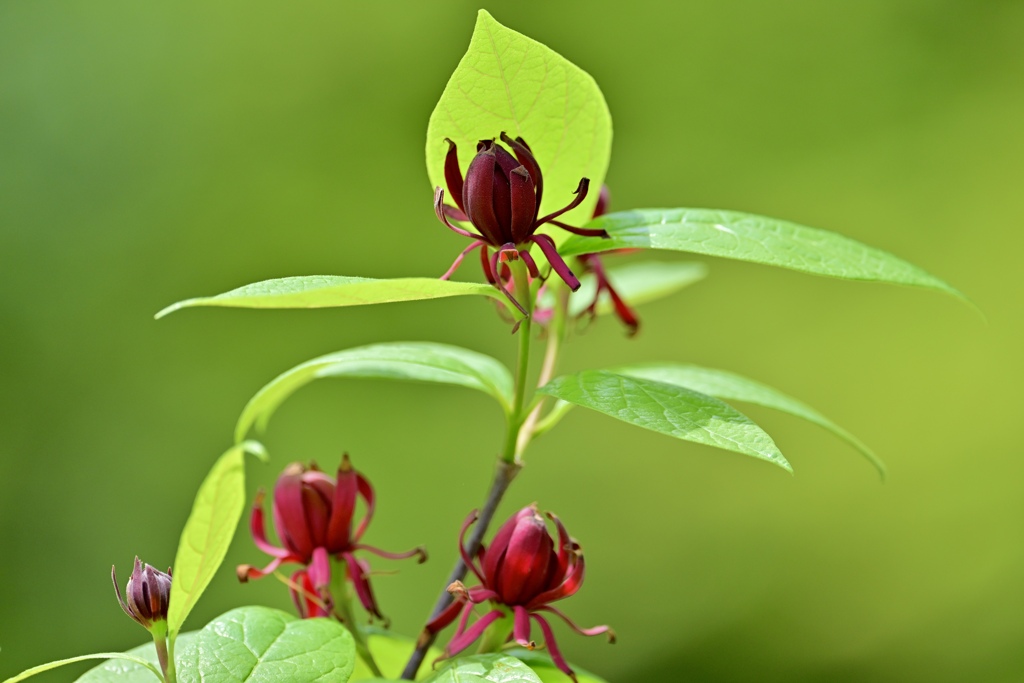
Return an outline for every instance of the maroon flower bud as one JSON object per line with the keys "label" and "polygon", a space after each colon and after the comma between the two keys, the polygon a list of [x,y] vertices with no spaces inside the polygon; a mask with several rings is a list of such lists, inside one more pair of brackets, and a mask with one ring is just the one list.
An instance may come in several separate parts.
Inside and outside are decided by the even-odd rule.
{"label": "maroon flower bud", "polygon": [[[549,235],[535,233],[543,224],[550,223],[575,234],[607,237],[606,231],[577,228],[556,220],[561,215],[577,207],[586,197],[590,180],[583,177],[575,191],[575,198],[564,208],[542,217],[538,217],[543,191],[543,179],[540,167],[527,143],[520,137],[513,139],[502,131],[501,140],[512,149],[511,153],[492,139],[479,141],[476,153],[463,180],[458,160],[456,144],[448,139],[449,148],[445,162],[445,180],[456,207],[444,205],[444,189],[435,188],[434,206],[438,220],[457,233],[475,240],[462,252],[442,279],[450,277],[467,254],[477,248],[481,248],[481,262],[488,281],[497,286],[521,309],[508,290],[506,269],[502,267],[501,262],[523,258],[532,277],[539,277],[538,269],[529,249],[534,243],[538,246],[555,272],[575,291],[581,284],[558,253],[554,241]],[[470,223],[477,232],[454,226],[452,220]]]}
{"label": "maroon flower bud", "polygon": [[[273,572],[284,563],[297,563],[305,566],[292,575],[290,583],[292,596],[302,617],[330,615],[332,601],[329,591],[331,576],[331,557],[344,562],[346,574],[365,609],[373,616],[383,619],[369,583],[369,565],[352,554],[358,549],[391,559],[403,559],[415,556],[422,562],[426,560],[426,553],[421,547],[405,553],[389,553],[361,542],[375,510],[375,494],[369,482],[353,468],[346,453],[335,477],[331,477],[313,465],[307,467],[299,463],[290,464],[278,479],[274,489],[273,512],[274,527],[284,548],[273,546],[266,538],[262,492],[257,494],[250,523],[250,529],[257,547],[275,559],[262,570],[245,564],[236,569],[239,580],[257,579]],[[363,498],[366,510],[363,518],[354,525],[357,500]]]}
{"label": "maroon flower bud", "polygon": [[458,627],[445,652],[445,656],[454,656],[468,647],[493,623],[506,617],[506,611],[496,607],[467,629],[467,624],[475,605],[487,601],[509,608],[513,621],[510,639],[531,650],[536,646],[530,638],[531,620],[539,626],[556,666],[576,681],[575,675],[560,652],[547,620],[541,613],[552,614],[562,619],[575,631],[588,637],[606,633],[610,642],[614,642],[614,633],[606,625],[583,630],[550,603],[572,596],[580,589],[584,576],[584,558],[579,544],[569,536],[562,522],[553,513],[546,513],[557,529],[557,540],[549,533],[547,523],[533,504],[519,511],[498,530],[490,546],[481,548],[476,558],[471,558],[464,545],[465,532],[476,519],[475,511],[468,517],[462,528],[459,545],[463,560],[482,584],[467,590],[460,582],[448,588],[456,601],[427,626],[428,631],[436,633],[454,621],[461,614]]}
{"label": "maroon flower bud", "polygon": [[124,612],[149,631],[156,622],[166,621],[172,580],[170,568],[164,573],[147,564],[143,564],[136,556],[133,571],[127,583],[125,594],[128,600],[123,599],[116,576],[116,567],[112,567],[111,577],[114,585],[117,598]]}

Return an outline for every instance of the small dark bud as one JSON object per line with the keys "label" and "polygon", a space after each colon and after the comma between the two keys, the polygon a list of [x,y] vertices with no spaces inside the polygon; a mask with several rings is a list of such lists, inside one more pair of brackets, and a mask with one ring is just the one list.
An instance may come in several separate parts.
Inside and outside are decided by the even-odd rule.
{"label": "small dark bud", "polygon": [[172,582],[171,569],[164,573],[147,564],[143,564],[136,556],[133,571],[128,581],[125,592],[126,599],[122,598],[116,575],[116,568],[112,567],[111,575],[118,601],[126,614],[146,629],[151,630],[154,624],[166,620]]}

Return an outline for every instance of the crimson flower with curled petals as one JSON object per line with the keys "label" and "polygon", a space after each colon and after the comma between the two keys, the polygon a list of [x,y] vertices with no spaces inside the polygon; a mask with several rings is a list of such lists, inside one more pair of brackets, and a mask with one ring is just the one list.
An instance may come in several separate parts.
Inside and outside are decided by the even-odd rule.
{"label": "crimson flower with curled petals", "polygon": [[[442,279],[450,277],[466,255],[479,247],[486,280],[500,288],[521,311],[525,312],[507,289],[508,274],[503,263],[523,258],[532,277],[539,277],[537,266],[529,251],[533,243],[539,247],[553,269],[573,291],[580,287],[579,281],[558,253],[554,240],[548,235],[535,232],[547,222],[575,234],[607,237],[606,231],[577,228],[556,220],[563,214],[577,207],[587,196],[590,180],[582,177],[575,192],[575,198],[563,208],[540,218],[539,212],[543,191],[543,178],[539,165],[527,143],[520,136],[514,139],[502,131],[501,140],[511,149],[515,156],[493,140],[482,140],[464,178],[459,166],[456,144],[450,140],[445,163],[445,180],[456,207],[444,204],[444,189],[435,188],[434,207],[438,219],[452,231],[475,240],[458,257]],[[453,225],[452,220],[471,223],[476,232]]]}
{"label": "crimson flower with curled petals", "polygon": [[[550,603],[572,596],[579,590],[584,578],[584,558],[579,544],[569,536],[562,522],[551,512],[546,515],[557,527],[557,546],[535,504],[519,511],[498,530],[489,548],[481,546],[476,558],[470,557],[463,544],[466,531],[477,518],[476,512],[471,513],[462,527],[459,545],[463,560],[482,584],[468,589],[460,582],[453,583],[448,590],[456,600],[426,627],[429,632],[436,633],[460,617],[457,629],[445,652],[449,658],[464,650],[483,634],[487,628],[508,614],[497,605],[509,608],[513,621],[510,639],[531,650],[536,645],[530,638],[532,620],[538,624],[555,665],[575,681],[575,674],[561,654],[544,613],[558,616],[577,632],[588,637],[606,633],[611,643],[616,637],[607,625],[583,630]],[[468,629],[467,625],[475,605],[488,601],[496,606]]]}
{"label": "crimson flower with curled petals", "polygon": [[[331,477],[313,465],[307,468],[299,462],[289,465],[275,483],[273,498],[273,523],[284,548],[274,546],[266,540],[262,491],[257,495],[250,522],[251,533],[258,548],[275,558],[264,569],[258,569],[249,565],[240,565],[236,571],[241,582],[269,575],[284,563],[297,563],[305,566],[291,576],[291,594],[302,617],[330,616],[333,603],[329,590],[331,579],[331,557],[344,562],[346,573],[363,607],[373,616],[383,620],[368,579],[370,568],[366,562],[353,556],[359,549],[390,559],[402,559],[418,556],[421,563],[426,560],[426,553],[421,547],[405,553],[389,553],[360,542],[372,518],[375,507],[375,495],[370,483],[352,467],[346,453],[335,477]],[[366,505],[365,515],[353,531],[357,500],[361,497]]]}

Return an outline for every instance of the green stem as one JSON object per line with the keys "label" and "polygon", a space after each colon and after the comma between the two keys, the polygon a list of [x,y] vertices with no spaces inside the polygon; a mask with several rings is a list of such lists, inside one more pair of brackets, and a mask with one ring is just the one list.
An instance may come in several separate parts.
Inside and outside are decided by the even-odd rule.
{"label": "green stem", "polygon": [[523,411],[526,400],[530,350],[532,339],[532,324],[533,294],[530,287],[526,265],[522,259],[509,262],[514,277],[516,298],[527,311],[527,315],[520,321],[518,331],[519,339],[512,413],[509,421],[507,439],[501,459],[507,463],[517,462],[517,445],[521,429],[527,417]]}
{"label": "green stem", "polygon": [[351,599],[345,579],[347,566],[333,559],[331,559],[332,569],[331,592],[333,600],[332,612],[337,619],[342,622],[352,635],[355,642],[357,653],[375,677],[384,678],[383,674],[371,654],[365,634],[357,627],[351,605]]}
{"label": "green stem", "polygon": [[[569,289],[565,286],[552,283],[555,288],[555,305],[553,315],[548,328],[548,334],[544,358],[537,384],[538,388],[544,386],[553,378],[557,365],[562,343],[565,339]],[[532,408],[518,433],[515,458],[519,462],[523,454],[538,430],[538,424],[546,396],[541,396],[531,403]]]}
{"label": "green stem", "polygon": [[167,621],[160,621],[153,624],[150,632],[153,638],[159,662],[163,675],[165,683],[176,683],[176,675],[173,654],[173,638],[168,638]]}
{"label": "green stem", "polygon": [[[527,403],[526,399],[532,330],[532,315],[534,300],[525,263],[520,259],[509,263],[516,285],[515,296],[528,313],[521,321],[517,332],[519,339],[512,410],[508,416],[506,441],[498,464],[493,483],[466,544],[466,550],[471,557],[475,556],[494,514],[508,487],[521,468],[518,446],[521,432],[527,419],[524,408]],[[413,680],[429,648],[438,635],[424,628],[401,676],[405,680]],[[451,604],[452,596],[443,589],[427,622],[432,621]],[[465,578],[468,568],[460,558],[456,562],[444,588]]]}

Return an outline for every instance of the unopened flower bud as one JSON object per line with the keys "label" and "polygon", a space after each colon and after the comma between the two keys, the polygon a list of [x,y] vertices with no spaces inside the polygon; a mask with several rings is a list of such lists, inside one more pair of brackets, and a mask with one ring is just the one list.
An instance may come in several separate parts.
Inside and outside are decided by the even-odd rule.
{"label": "unopened flower bud", "polygon": [[124,612],[134,620],[148,630],[152,630],[154,623],[166,620],[172,583],[171,568],[164,573],[147,564],[143,564],[136,556],[133,571],[127,583],[125,593],[126,599],[122,598],[116,575],[116,568],[112,567],[111,575],[117,597]]}

